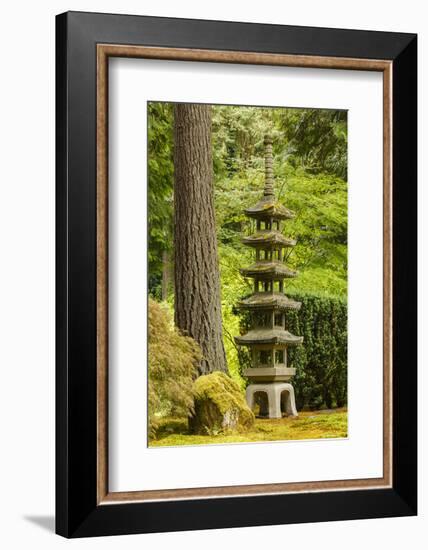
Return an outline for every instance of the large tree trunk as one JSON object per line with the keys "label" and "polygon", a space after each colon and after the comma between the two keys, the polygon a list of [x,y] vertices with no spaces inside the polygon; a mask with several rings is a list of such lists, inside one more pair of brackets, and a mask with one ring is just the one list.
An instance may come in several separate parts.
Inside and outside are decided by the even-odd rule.
{"label": "large tree trunk", "polygon": [[188,104],[176,104],[174,112],[174,206],[175,226],[174,231],[175,269],[175,320],[177,327],[195,339],[201,346],[203,357],[199,371],[203,374],[218,370],[227,372],[226,359],[222,336],[222,324],[219,274],[214,205],[211,130],[211,106]]}

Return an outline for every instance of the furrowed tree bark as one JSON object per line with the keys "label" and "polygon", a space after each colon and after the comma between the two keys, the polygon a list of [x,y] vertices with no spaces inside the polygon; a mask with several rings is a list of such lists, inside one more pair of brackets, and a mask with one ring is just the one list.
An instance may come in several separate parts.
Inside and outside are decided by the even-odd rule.
{"label": "furrowed tree bark", "polygon": [[175,322],[177,327],[197,341],[201,347],[203,355],[199,371],[202,375],[218,370],[228,372],[222,334],[222,326],[220,284],[214,203],[211,131],[211,107],[206,105],[188,104],[176,104],[174,110],[174,244],[175,266]]}

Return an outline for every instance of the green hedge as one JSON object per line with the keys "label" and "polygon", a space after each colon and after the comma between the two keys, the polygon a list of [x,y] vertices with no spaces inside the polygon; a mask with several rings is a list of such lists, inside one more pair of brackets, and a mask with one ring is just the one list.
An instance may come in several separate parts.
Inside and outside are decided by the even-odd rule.
{"label": "green hedge", "polygon": [[318,409],[324,406],[329,408],[346,406],[347,400],[347,303],[344,299],[295,293],[288,296],[302,303],[300,311],[288,310],[286,314],[286,327],[291,333],[305,337],[303,345],[289,348],[288,355],[290,366],[296,368],[296,374],[292,381],[296,394],[297,409],[305,408]]}

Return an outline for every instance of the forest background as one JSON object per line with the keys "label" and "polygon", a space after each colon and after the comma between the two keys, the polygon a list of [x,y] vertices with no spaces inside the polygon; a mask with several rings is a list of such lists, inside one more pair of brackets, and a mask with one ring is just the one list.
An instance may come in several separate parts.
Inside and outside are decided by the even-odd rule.
{"label": "forest background", "polygon": [[[212,137],[216,226],[220,268],[223,334],[229,374],[244,389],[246,382],[241,373],[249,363],[245,351],[236,347],[233,337],[243,332],[248,321],[236,307],[238,301],[252,292],[251,283],[240,275],[239,269],[251,263],[251,251],[241,243],[242,236],[251,232],[250,222],[243,212],[244,208],[256,203],[261,196],[264,182],[264,134],[269,131],[273,138],[275,192],[278,200],[296,213],[296,217],[285,224],[286,235],[295,238],[297,243],[286,259],[286,264],[300,272],[297,278],[287,280],[285,294],[302,302],[301,311],[287,313],[287,326],[292,333],[304,336],[305,345],[297,347],[289,353],[290,366],[297,367],[294,383],[298,408],[343,407],[347,400],[347,112],[334,110],[254,107],[213,105],[212,110]],[[148,107],[148,157],[149,295],[153,299],[174,308],[173,262],[174,227],[173,103],[149,102]]]}

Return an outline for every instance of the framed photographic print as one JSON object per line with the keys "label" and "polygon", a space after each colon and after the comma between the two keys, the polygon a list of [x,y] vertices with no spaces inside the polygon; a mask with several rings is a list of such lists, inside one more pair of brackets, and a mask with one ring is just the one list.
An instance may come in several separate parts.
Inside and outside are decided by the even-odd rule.
{"label": "framed photographic print", "polygon": [[417,509],[416,430],[416,35],[408,34],[70,12],[57,16],[57,368],[56,377],[57,495],[57,533],[73,537],[414,515]]}

